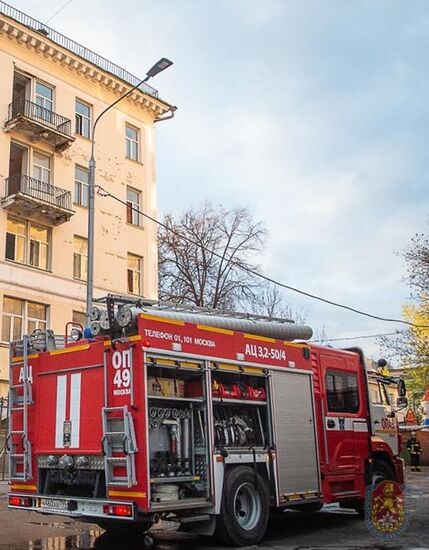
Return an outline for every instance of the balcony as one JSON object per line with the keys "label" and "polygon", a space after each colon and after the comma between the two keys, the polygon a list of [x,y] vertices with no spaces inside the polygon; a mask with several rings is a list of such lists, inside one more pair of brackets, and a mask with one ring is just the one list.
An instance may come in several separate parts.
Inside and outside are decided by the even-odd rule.
{"label": "balcony", "polygon": [[75,213],[72,207],[72,201],[71,192],[28,176],[23,174],[15,174],[5,179],[5,191],[4,196],[1,201],[3,208],[10,212],[26,218],[31,218],[45,223],[47,222],[53,225],[59,225],[70,220],[71,216]]}
{"label": "balcony", "polygon": [[24,98],[17,98],[9,105],[8,112],[8,118],[5,124],[5,130],[9,131],[14,129],[24,133],[33,141],[42,141],[53,146],[57,152],[61,152],[69,147],[75,139],[72,135],[72,131],[71,120]]}

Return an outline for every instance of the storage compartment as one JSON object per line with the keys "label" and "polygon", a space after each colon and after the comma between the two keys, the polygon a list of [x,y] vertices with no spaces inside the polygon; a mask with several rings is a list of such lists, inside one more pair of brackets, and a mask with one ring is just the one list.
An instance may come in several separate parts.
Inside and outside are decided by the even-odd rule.
{"label": "storage compartment", "polygon": [[[149,435],[149,460],[152,509],[174,501],[189,502],[200,499],[206,500],[209,495],[209,460],[207,430],[208,421],[204,393],[206,373],[199,362],[153,358],[147,360],[148,419]],[[199,396],[186,397],[188,384],[192,387],[200,386]]]}
{"label": "storage compartment", "polygon": [[171,379],[171,378],[158,377],[149,377],[148,380],[147,390],[149,396],[176,397],[184,397],[184,381],[176,378]]}
{"label": "storage compartment", "polygon": [[213,405],[215,446],[219,448],[240,449],[248,449],[254,447],[265,447],[271,444],[271,434],[268,428],[268,417],[267,400],[266,377],[262,369],[252,369],[253,374],[234,366],[235,370],[230,372],[218,368],[212,371],[212,380],[211,385]]}
{"label": "storage compartment", "polygon": [[[230,399],[241,399],[255,401],[266,401],[266,394],[265,381],[263,378],[240,373],[241,374],[221,372],[212,372],[212,396],[215,397]],[[196,397],[204,395],[201,381],[196,380],[188,383],[185,389],[185,397]]]}

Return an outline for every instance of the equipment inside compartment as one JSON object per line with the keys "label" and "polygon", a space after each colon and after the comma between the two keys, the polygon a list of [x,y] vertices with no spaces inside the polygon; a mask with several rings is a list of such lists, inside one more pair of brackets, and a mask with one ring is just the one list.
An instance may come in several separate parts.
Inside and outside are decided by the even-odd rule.
{"label": "equipment inside compartment", "polygon": [[[151,502],[156,503],[209,496],[209,464],[208,419],[206,391],[206,378],[208,374],[201,366],[182,368],[179,362],[163,365],[153,359],[147,365],[149,452],[151,487]],[[211,395],[213,403],[213,427],[214,447],[232,452],[257,447],[264,447],[270,444],[270,436],[267,432],[268,421],[267,417],[266,378],[262,371],[258,376],[240,372],[222,372],[214,369],[211,373]]]}
{"label": "equipment inside compartment", "polygon": [[151,491],[151,501],[159,503],[190,498],[207,497],[209,493],[208,476],[207,413],[202,397],[184,398],[186,383],[199,381],[201,388],[203,375],[201,370],[193,371],[168,367],[148,365],[147,375],[149,444]]}

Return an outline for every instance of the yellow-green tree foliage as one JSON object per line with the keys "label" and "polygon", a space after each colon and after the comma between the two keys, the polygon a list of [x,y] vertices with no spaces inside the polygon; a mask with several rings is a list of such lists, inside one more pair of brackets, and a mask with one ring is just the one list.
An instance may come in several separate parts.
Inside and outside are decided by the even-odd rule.
{"label": "yellow-green tree foliage", "polygon": [[423,394],[429,387],[429,311],[422,303],[420,307],[408,305],[403,307],[403,314],[406,319],[416,325],[402,332],[402,340],[400,348],[402,365],[405,369],[404,376],[409,393],[419,401]]}

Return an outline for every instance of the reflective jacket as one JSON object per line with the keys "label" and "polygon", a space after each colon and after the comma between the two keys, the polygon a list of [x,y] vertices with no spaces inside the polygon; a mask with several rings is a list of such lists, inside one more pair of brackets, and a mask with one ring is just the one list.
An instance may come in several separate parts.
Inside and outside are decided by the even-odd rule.
{"label": "reflective jacket", "polygon": [[407,449],[410,454],[421,454],[422,450],[422,448],[418,439],[416,438],[412,438],[407,441]]}

